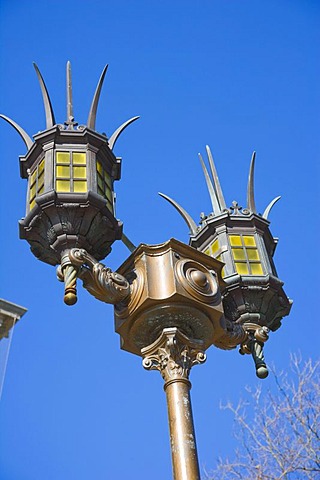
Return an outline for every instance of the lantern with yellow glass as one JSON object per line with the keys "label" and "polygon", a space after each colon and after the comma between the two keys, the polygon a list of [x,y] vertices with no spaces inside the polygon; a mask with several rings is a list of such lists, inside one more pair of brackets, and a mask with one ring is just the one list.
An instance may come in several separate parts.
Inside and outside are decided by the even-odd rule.
{"label": "lantern with yellow glass", "polygon": [[68,254],[69,250],[74,247],[83,248],[98,260],[105,258],[110,253],[112,242],[123,237],[122,224],[115,216],[115,206],[114,181],[120,179],[121,165],[121,158],[114,156],[113,148],[118,137],[127,126],[139,117],[133,117],[118,128],[110,138],[95,131],[96,115],[100,94],[107,68],[105,67],[100,78],[94,95],[86,125],[79,125],[74,121],[73,112],[71,70],[70,61],[67,65],[67,120],[62,124],[56,123],[48,91],[38,67],[34,64],[42,92],[46,117],[46,129],[35,135],[33,141],[20,126],[8,117],[0,115],[18,131],[28,148],[27,155],[20,157],[20,170],[22,178],[28,179],[26,215],[20,222],[20,237],[28,241],[35,256],[39,259],[52,265],[61,265],[58,278],[66,283],[65,302],[70,305],[76,302],[76,279],[77,273],[74,267],[70,265]]}
{"label": "lantern with yellow glass", "polygon": [[229,209],[227,207],[209,146],[206,147],[210,169],[208,170],[202,156],[199,154],[214,212],[206,216],[202,214],[199,226],[179,204],[166,195],[160,194],[170,202],[179,212],[187,223],[190,229],[190,245],[203,252],[225,263],[222,273],[225,286],[222,292],[225,317],[234,324],[253,324],[268,328],[274,332],[281,326],[281,318],[289,314],[292,302],[287,297],[282,287],[284,283],[278,278],[273,259],[273,257],[278,240],[270,233],[268,216],[273,205],[281,198],[277,196],[267,207],[262,215],[257,213],[254,195],[254,181],[255,151],[252,157],[250,168],[247,192],[247,207],[243,208],[234,201]]}

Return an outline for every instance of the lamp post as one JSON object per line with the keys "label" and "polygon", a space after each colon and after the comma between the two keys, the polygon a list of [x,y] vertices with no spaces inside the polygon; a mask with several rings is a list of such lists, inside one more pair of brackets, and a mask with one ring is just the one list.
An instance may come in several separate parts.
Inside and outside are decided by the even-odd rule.
{"label": "lamp post", "polygon": [[[85,288],[100,301],[114,305],[115,330],[121,336],[121,348],[143,358],[143,367],[149,370],[157,369],[162,375],[167,399],[173,471],[175,480],[196,480],[200,478],[190,396],[190,371],[193,365],[204,363],[206,349],[212,345],[229,350],[240,344],[240,353],[251,353],[255,362],[257,375],[263,379],[268,373],[263,354],[263,344],[268,338],[268,332],[279,328],[281,318],[289,313],[291,304],[282,288],[282,283],[277,277],[272,258],[276,243],[269,230],[268,214],[275,201],[271,203],[262,216],[256,213],[253,188],[254,156],[251,164],[248,191],[248,209],[241,209],[235,201],[229,210],[226,206],[210,150],[207,148],[212,179],[200,156],[215,214],[203,216],[199,227],[182,207],[169,197],[162,195],[178,209],[190,228],[190,246],[173,239],[162,244],[134,246],[122,232],[122,223],[115,217],[114,192],[114,181],[120,179],[121,159],[113,155],[113,147],[121,131],[139,117],[133,117],[118,128],[110,138],[95,131],[95,122],[99,98],[107,67],[103,71],[95,92],[86,125],[77,125],[73,115],[71,65],[67,63],[67,120],[62,124],[56,124],[50,98],[39,68],[35,66],[43,97],[46,116],[46,129],[34,136],[34,142],[21,127],[8,117],[0,115],[18,131],[28,148],[27,155],[20,157],[21,177],[28,179],[28,191],[26,215],[20,222],[20,237],[28,241],[32,252],[37,258],[51,265],[57,265],[57,278],[65,283],[64,303],[71,305],[77,301],[76,292],[77,278],[81,279]],[[115,272],[98,262],[110,253],[112,242],[123,239],[132,253]]]}

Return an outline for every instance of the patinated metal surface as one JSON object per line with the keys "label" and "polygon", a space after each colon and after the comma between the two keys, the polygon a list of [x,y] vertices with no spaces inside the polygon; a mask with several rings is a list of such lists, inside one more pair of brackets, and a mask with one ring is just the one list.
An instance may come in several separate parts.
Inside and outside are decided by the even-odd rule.
{"label": "patinated metal surface", "polygon": [[141,356],[141,349],[156,340],[164,328],[177,327],[188,337],[202,340],[207,348],[220,336],[224,333],[223,324],[223,312],[219,284],[219,272],[223,264],[174,239],[158,245],[140,245],[117,271],[129,281],[131,288],[130,300],[117,305],[115,309],[115,329],[121,336],[121,348]]}
{"label": "patinated metal surface", "polygon": [[[65,264],[73,268],[77,271],[77,275],[83,282],[83,286],[96,298],[101,301],[115,305],[127,299],[130,295],[130,286],[128,281],[121,275],[100,263],[83,249],[72,249],[68,252]],[[58,280],[65,281],[65,274],[63,273],[64,265],[60,265],[57,270]]]}
{"label": "patinated metal surface", "polygon": [[71,304],[75,303],[75,281],[77,277],[82,279],[84,287],[99,300],[115,305],[115,329],[121,336],[121,348],[141,356],[141,349],[153,342],[165,328],[179,328],[181,332],[190,338],[202,341],[206,350],[211,344],[223,349],[231,349],[240,344],[243,353],[254,353],[255,349],[245,349],[250,339],[258,340],[255,335],[262,329],[258,324],[250,323],[239,324],[232,322],[224,316],[221,301],[220,289],[224,284],[220,277],[221,263],[174,239],[163,244],[155,245],[140,245],[117,271],[113,272],[95,259],[83,249],[72,249],[63,256],[62,264],[57,268],[58,279],[66,282],[65,299],[66,303]]}
{"label": "patinated metal surface", "polygon": [[147,347],[142,349],[143,367],[149,370],[159,370],[163,378],[167,401],[173,472],[174,480],[200,480],[199,468],[190,394],[191,384],[189,380],[189,374],[192,366],[203,363],[206,359],[204,351],[204,342],[191,339],[182,334],[177,328],[165,328],[158,339]]}
{"label": "patinated metal surface", "polygon": [[[110,253],[113,242],[122,239],[122,222],[115,217],[113,182],[120,179],[121,169],[121,158],[114,156],[113,149],[116,141],[124,129],[140,117],[134,117],[125,122],[111,135],[109,140],[107,136],[94,131],[99,99],[107,67],[105,67],[100,78],[93,98],[88,118],[87,125],[80,125],[74,120],[71,65],[68,61],[66,70],[67,116],[66,121],[60,124],[56,123],[53,108],[46,85],[38,67],[34,64],[42,95],[45,113],[45,129],[31,138],[18,124],[5,115],[0,116],[13,126],[21,136],[28,150],[26,154],[20,157],[20,170],[22,178],[28,179],[29,191],[25,217],[19,222],[20,238],[28,240],[32,253],[40,260],[52,265],[59,265],[64,258],[64,268],[60,271],[65,278],[66,287],[65,300],[68,305],[76,302],[75,285],[75,269],[65,263],[68,251],[73,248],[82,248],[99,260],[104,258]],[[72,187],[56,188],[58,164],[57,155],[63,153],[70,154],[70,163],[66,170],[73,172],[73,165],[71,159],[75,153],[85,154],[85,166],[79,178],[75,173],[69,174],[69,183],[81,180],[83,185],[77,189]],[[40,163],[43,167],[44,177],[41,189],[36,188],[36,192],[31,201],[31,179],[36,175],[35,185],[38,185],[38,170]],[[100,194],[97,170],[100,166],[103,171],[102,176],[108,187],[108,193]],[[64,178],[68,178],[67,174],[63,173]]]}
{"label": "patinated metal surface", "polygon": [[[250,322],[265,326],[274,331],[280,327],[282,318],[289,314],[292,302],[286,295],[283,289],[283,283],[278,277],[273,258],[278,239],[274,238],[270,231],[268,217],[271,209],[280,197],[276,197],[267,207],[262,215],[257,212],[254,191],[254,174],[256,153],[254,151],[251,160],[247,190],[247,207],[243,208],[234,200],[231,207],[227,208],[209,146],[206,146],[210,170],[209,172],[201,155],[199,155],[212,205],[213,212],[208,215],[202,214],[199,226],[182,207],[168,196],[160,194],[177,209],[188,225],[190,232],[190,245],[203,252],[207,252],[210,247],[216,239],[219,243],[219,248],[213,255],[225,263],[223,272],[224,286],[221,290],[225,315],[227,319],[236,324]],[[238,274],[229,237],[233,235],[248,235],[254,237],[261,266],[261,274]]]}

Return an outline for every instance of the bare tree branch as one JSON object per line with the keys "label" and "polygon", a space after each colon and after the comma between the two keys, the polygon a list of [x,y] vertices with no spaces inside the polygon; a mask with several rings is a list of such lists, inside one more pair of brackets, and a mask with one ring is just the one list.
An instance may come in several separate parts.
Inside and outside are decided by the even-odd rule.
{"label": "bare tree branch", "polygon": [[217,469],[209,473],[205,472],[206,478],[212,480],[230,480],[234,479],[253,480],[289,480],[320,479],[320,362],[315,362],[311,360],[303,361],[299,355],[291,355],[291,374],[272,372],[277,388],[276,394],[270,391],[264,395],[260,386],[254,390],[247,389],[251,398],[250,404],[241,400],[235,407],[230,401],[220,407],[233,413],[236,424],[236,430],[235,435],[240,445],[232,461],[219,458]]}

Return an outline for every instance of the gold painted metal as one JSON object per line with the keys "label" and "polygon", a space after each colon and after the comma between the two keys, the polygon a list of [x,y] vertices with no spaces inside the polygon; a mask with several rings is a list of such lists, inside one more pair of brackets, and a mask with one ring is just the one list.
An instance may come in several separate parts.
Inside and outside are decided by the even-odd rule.
{"label": "gold painted metal", "polygon": [[204,363],[206,359],[203,341],[189,339],[176,328],[165,328],[158,339],[150,345],[142,349],[143,361],[143,367],[149,370],[155,369],[159,370],[165,382],[164,389],[166,393],[168,412],[173,473],[174,480],[200,480],[199,465],[198,460],[190,394],[191,384],[189,380],[189,374],[193,365]]}
{"label": "gold painted metal", "polygon": [[[76,283],[78,276],[83,282],[83,286],[96,298],[104,302],[115,305],[128,297],[130,293],[130,287],[128,281],[119,274],[95,260],[85,249],[74,248],[63,253],[61,259],[61,264],[57,268],[57,276],[58,280],[65,283],[65,287],[64,302],[68,305],[74,305],[77,301],[77,296]],[[82,268],[85,264],[86,268]]]}

